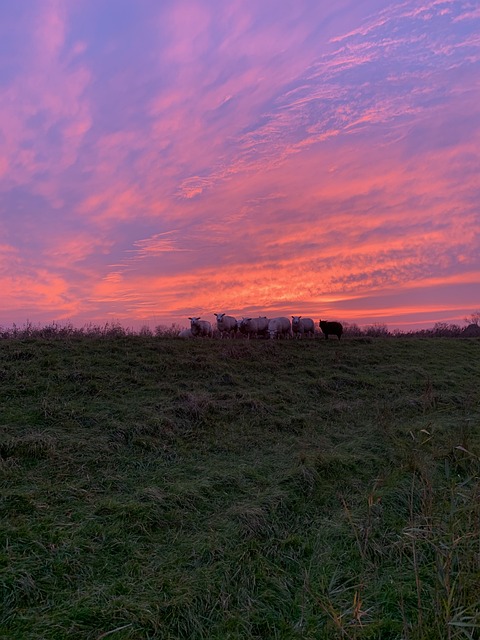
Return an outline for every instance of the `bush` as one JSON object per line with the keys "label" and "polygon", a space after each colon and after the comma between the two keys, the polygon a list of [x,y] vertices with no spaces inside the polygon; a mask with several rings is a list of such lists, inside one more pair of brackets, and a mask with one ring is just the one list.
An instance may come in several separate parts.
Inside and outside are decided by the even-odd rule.
{"label": "bush", "polygon": [[343,322],[343,335],[349,337],[360,337],[364,335],[362,329],[357,325],[358,324],[345,322],[344,324]]}
{"label": "bush", "polygon": [[364,330],[364,335],[371,337],[389,337],[389,332],[387,326],[384,324],[376,324],[376,323],[366,327]]}
{"label": "bush", "polygon": [[173,323],[169,327],[165,325],[157,325],[155,328],[155,336],[158,337],[167,338],[178,337],[178,336],[182,329],[179,324]]}
{"label": "bush", "polygon": [[432,333],[433,337],[456,337],[460,336],[462,331],[459,325],[439,322],[434,325]]}

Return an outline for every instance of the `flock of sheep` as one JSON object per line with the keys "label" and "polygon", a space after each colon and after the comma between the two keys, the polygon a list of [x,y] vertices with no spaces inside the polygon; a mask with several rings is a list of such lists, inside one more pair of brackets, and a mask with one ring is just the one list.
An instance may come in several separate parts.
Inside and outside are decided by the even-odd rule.
{"label": "flock of sheep", "polygon": [[[239,320],[224,313],[215,313],[216,319],[216,328],[221,338],[233,338],[239,333],[247,337],[268,337],[272,339],[297,337],[315,337],[315,322],[310,318],[305,318],[301,316],[291,316],[292,320],[286,317],[279,317],[273,318],[261,317],[255,318],[245,317]],[[189,317],[191,327],[179,333],[181,338],[198,337],[213,337],[214,331],[211,323],[198,317]],[[335,335],[340,339],[343,332],[342,323],[329,321],[319,320],[319,326],[326,339],[331,335]]]}

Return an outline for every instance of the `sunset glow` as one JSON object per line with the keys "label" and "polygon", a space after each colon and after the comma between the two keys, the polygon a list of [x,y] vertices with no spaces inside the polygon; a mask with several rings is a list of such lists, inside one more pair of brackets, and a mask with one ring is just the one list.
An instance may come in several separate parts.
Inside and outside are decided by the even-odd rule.
{"label": "sunset glow", "polygon": [[88,0],[68,2],[61,0],[6,0],[0,4],[1,55],[0,78],[0,283],[2,294],[0,325],[70,321],[76,325],[114,321],[130,327],[176,323],[186,327],[190,315],[212,320],[214,311],[237,315],[303,315],[404,329],[429,327],[438,322],[460,323],[480,307],[480,12],[474,0],[372,0],[325,3],[314,0],[162,0]]}

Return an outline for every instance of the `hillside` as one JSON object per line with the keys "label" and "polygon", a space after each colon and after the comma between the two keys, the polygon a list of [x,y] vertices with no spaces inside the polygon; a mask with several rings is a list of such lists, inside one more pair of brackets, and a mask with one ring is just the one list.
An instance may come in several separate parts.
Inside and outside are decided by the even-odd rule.
{"label": "hillside", "polygon": [[478,638],[480,615],[478,605],[480,510],[480,339],[414,339],[410,338],[282,341],[185,340],[135,336],[0,340],[1,603],[0,636],[5,639],[196,639],[297,638],[408,639]]}

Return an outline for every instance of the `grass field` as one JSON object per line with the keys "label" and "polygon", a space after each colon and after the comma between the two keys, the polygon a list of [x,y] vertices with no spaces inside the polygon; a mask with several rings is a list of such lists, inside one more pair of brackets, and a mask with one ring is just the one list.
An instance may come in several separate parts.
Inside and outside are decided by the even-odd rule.
{"label": "grass field", "polygon": [[414,339],[410,338],[282,341],[183,340],[140,336],[8,339],[0,341],[0,447],[1,499],[0,638],[5,639],[250,639],[407,639],[480,638],[480,339]]}

